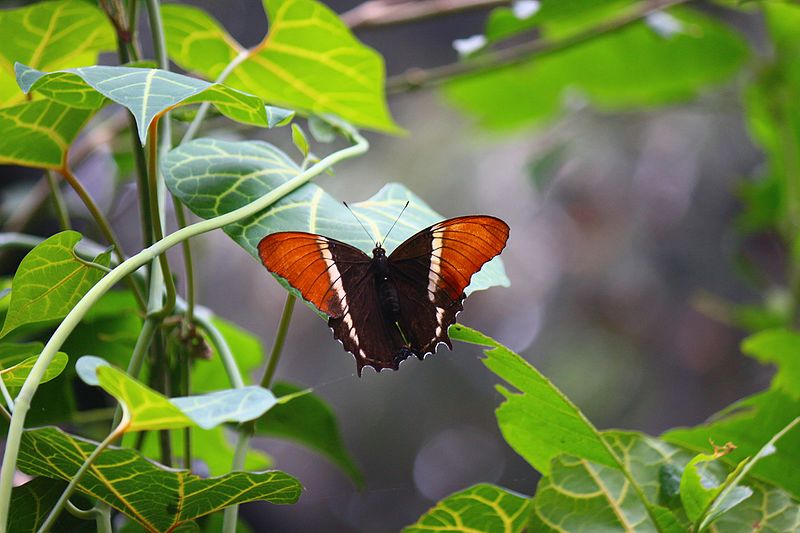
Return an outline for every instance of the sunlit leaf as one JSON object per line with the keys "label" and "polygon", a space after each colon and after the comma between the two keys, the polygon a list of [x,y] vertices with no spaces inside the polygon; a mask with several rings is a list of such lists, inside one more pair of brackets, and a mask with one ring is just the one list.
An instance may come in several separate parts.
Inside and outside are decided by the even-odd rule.
{"label": "sunlit leaf", "polygon": [[[146,459],[133,449],[109,448],[100,454],[77,486],[78,491],[104,502],[135,520],[150,531],[168,531],[180,524],[233,505],[256,500],[264,500],[277,504],[293,504],[300,495],[301,487],[297,480],[280,471],[230,473],[219,477],[203,479],[186,471],[167,468]],[[97,447],[97,443],[70,435],[57,428],[48,427],[24,432],[17,466],[27,474],[69,480]]]}
{"label": "sunlit leaf", "polygon": [[[2,343],[0,347],[0,378],[12,396],[16,395],[36,362],[43,348],[42,343]],[[49,381],[61,374],[68,362],[68,356],[62,352],[57,352],[48,366],[40,381],[42,383]]]}
{"label": "sunlit leaf", "polygon": [[477,118],[484,125],[494,127],[513,127],[556,117],[566,100],[578,101],[587,100],[601,110],[615,110],[666,104],[689,99],[709,85],[727,80],[741,67],[746,57],[747,45],[740,36],[724,25],[712,19],[690,11],[674,9],[669,11],[688,30],[667,39],[659,36],[642,21],[552,54],[535,57],[529,61],[500,69],[453,80],[446,85],[446,94],[453,103]]}
{"label": "sunlit leaf", "polygon": [[52,70],[96,64],[99,52],[114,50],[116,46],[113,29],[104,13],[92,3],[78,0],[58,0],[37,3],[14,9],[0,10],[0,34],[7,37],[0,40],[0,105],[10,105],[25,102],[25,96],[17,85],[14,70],[14,63],[18,61],[43,70]]}
{"label": "sunlit leaf", "polygon": [[[313,394],[306,394],[283,404],[277,405],[257,421],[256,428],[257,435],[287,439],[303,445],[322,454],[344,471],[359,486],[364,482],[360,471],[345,448],[334,413],[322,399]],[[278,382],[271,388],[278,398],[301,391],[300,387],[286,383]]]}
{"label": "sunlit leaf", "polygon": [[11,164],[39,168],[59,169],[64,167],[69,147],[87,121],[94,114],[94,110],[73,108],[50,100],[39,100],[10,107],[0,108],[0,130],[3,134],[0,138],[0,164]]}
{"label": "sunlit leaf", "polygon": [[216,79],[226,65],[242,52],[249,56],[231,72],[225,83],[261,97],[269,103],[319,114],[332,113],[356,125],[387,131],[398,131],[389,113],[384,94],[384,65],[380,55],[359,42],[330,8],[314,0],[265,0],[264,4],[269,20],[269,32],[262,42],[247,52],[209,14],[189,6],[167,5],[162,8],[167,37],[167,45],[171,58],[184,69],[200,73],[210,79]]}
{"label": "sunlit leaf", "polygon": [[[279,231],[305,231],[322,234],[351,244],[370,254],[377,239],[390,251],[413,234],[443,218],[404,186],[390,183],[370,199],[350,205],[372,235],[367,235],[352,214],[337,200],[313,183],[308,183],[291,193],[260,214],[225,227],[224,231],[253,256],[258,258],[257,243],[268,234]],[[211,218],[243,206],[263,196],[299,173],[299,167],[287,156],[272,145],[262,142],[231,142],[209,139],[198,139],[172,150],[163,160],[162,169],[169,190],[201,218]],[[497,285],[508,286],[510,282],[506,276],[500,258],[495,258],[473,277],[467,293]],[[411,202],[387,240],[382,239],[407,201]]]}
{"label": "sunlit leaf", "polygon": [[484,365],[520,392],[513,392],[502,386],[497,386],[498,391],[505,397],[505,402],[495,411],[499,425],[507,443],[535,468],[544,474],[548,474],[552,461],[555,457],[565,453],[600,463],[608,467],[617,468],[617,464],[605,446],[598,431],[572,403],[547,379],[521,357],[487,336],[457,323],[449,329],[451,339],[487,347]]}
{"label": "sunlit leaf", "polygon": [[[779,390],[770,390],[746,398],[734,404],[713,418],[711,422],[691,428],[679,428],[668,431],[661,438],[700,453],[707,451],[710,440],[716,443],[733,442],[737,448],[720,460],[733,467],[748,457],[756,455],[774,435],[787,426],[800,414],[800,400],[793,399]],[[751,475],[785,490],[796,498],[800,498],[800,456],[796,452],[800,447],[800,429],[794,428],[776,444],[776,452],[762,459],[753,467]]]}
{"label": "sunlit leaf", "polygon": [[800,334],[784,329],[773,329],[760,332],[746,339],[742,344],[742,352],[755,358],[763,363],[774,363],[778,369],[773,381],[773,386],[782,390],[796,399],[800,399],[800,347]]}
{"label": "sunlit leaf", "polygon": [[[43,477],[37,477],[20,486],[13,488],[12,493],[8,521],[9,530],[15,533],[35,533],[44,521],[68,484]],[[96,526],[94,522],[75,518],[68,513],[62,513],[54,526],[53,531],[68,531],[72,533],[96,533]]]}
{"label": "sunlit leaf", "polygon": [[[78,259],[73,249],[82,237],[80,233],[73,231],[64,231],[45,240],[30,251],[22,260],[13,279],[9,308],[0,336],[0,338],[21,325],[45,322],[62,318],[66,315],[91,287],[104,276],[104,272]],[[93,262],[108,267],[110,254],[105,252],[95,258]]]}
{"label": "sunlit leaf", "polygon": [[123,67],[94,66],[63,70],[47,73],[17,63],[16,69],[19,85],[26,92],[35,91],[66,105],[88,109],[97,109],[107,98],[129,109],[136,119],[139,138],[144,144],[149,125],[158,117],[175,106],[201,102],[210,102],[223,114],[236,121],[268,128],[269,122],[263,102],[257,97],[220,84],[212,83],[164,70]]}
{"label": "sunlit leaf", "polygon": [[87,384],[100,386],[123,405],[125,431],[135,431],[165,429],[176,429],[197,425],[205,430],[226,422],[242,422],[256,418],[275,405],[276,399],[270,391],[261,387],[253,386],[213,392],[201,395],[177,398],[167,398],[139,382],[100,358],[92,356],[83,356],[76,364],[77,373]]}
{"label": "sunlit leaf", "polygon": [[488,484],[479,484],[451,495],[440,501],[414,524],[403,529],[403,533],[421,533],[478,531],[488,533],[514,533],[522,531],[527,521],[530,501],[527,497],[516,494],[500,487]]}

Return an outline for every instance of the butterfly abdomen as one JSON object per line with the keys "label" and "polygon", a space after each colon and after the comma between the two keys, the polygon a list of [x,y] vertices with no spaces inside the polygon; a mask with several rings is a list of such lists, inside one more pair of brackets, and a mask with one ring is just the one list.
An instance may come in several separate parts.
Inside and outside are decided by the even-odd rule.
{"label": "butterfly abdomen", "polygon": [[[396,322],[400,315],[400,303],[397,289],[390,276],[388,262],[384,254],[374,252],[375,256],[373,259],[373,271],[381,309],[384,319],[391,323]],[[376,249],[382,251],[382,249]]]}

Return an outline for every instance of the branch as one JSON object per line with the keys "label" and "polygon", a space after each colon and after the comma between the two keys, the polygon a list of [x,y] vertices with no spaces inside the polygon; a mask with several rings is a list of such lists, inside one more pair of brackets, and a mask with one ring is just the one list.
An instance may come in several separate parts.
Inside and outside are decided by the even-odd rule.
{"label": "branch", "polygon": [[403,74],[388,79],[386,85],[387,93],[397,93],[437,85],[456,76],[469,76],[494,70],[528,61],[533,57],[557,53],[599,37],[622,29],[657,11],[690,1],[691,0],[652,0],[634,6],[619,16],[563,39],[555,41],[542,37],[529,42],[514,46],[492,53],[487,53],[471,59],[426,70],[420,69],[412,69]]}
{"label": "branch", "polygon": [[400,24],[432,18],[439,16],[506,5],[510,4],[510,0],[414,0],[408,1],[370,0],[340,15],[340,17],[351,30]]}

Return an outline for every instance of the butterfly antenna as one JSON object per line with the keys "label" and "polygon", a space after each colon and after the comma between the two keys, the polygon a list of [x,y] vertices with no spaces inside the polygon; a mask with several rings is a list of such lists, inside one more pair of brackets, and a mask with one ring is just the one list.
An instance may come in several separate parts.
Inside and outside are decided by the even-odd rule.
{"label": "butterfly antenna", "polygon": [[400,212],[392,225],[385,235],[383,240],[384,244],[388,238],[389,235],[399,220],[403,213],[410,203],[408,200]]}
{"label": "butterfly antenna", "polygon": [[343,204],[351,213],[365,232],[366,232],[371,242],[373,240],[373,236],[367,229],[361,221],[360,219],[345,201]]}

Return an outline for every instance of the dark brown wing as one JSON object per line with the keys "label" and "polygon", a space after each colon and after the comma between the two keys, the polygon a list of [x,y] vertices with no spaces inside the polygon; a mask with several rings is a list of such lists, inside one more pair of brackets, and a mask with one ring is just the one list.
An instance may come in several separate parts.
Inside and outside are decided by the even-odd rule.
{"label": "dark brown wing", "polygon": [[509,229],[506,223],[497,218],[489,216],[466,216],[445,220],[419,232],[400,245],[389,257],[392,276],[398,291],[401,313],[400,327],[409,342],[411,351],[421,359],[425,354],[434,352],[438,343],[442,342],[453,348],[446,331],[455,322],[457,313],[463,309],[464,291],[473,276],[483,265],[502,251],[508,239]]}
{"label": "dark brown wing", "polygon": [[371,258],[359,250],[345,243],[319,235],[299,232],[282,232],[272,234],[262,239],[258,246],[260,258],[268,270],[284,279],[319,309],[329,316],[328,324],[332,328],[334,337],[342,342],[344,349],[355,356],[359,375],[366,364],[379,369],[388,367],[398,368],[393,355],[403,347],[403,339],[395,327],[390,327],[382,318],[374,276],[370,269]]}

